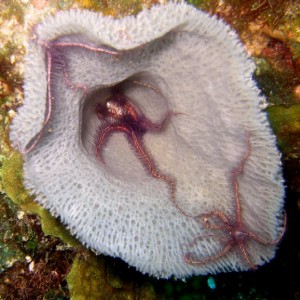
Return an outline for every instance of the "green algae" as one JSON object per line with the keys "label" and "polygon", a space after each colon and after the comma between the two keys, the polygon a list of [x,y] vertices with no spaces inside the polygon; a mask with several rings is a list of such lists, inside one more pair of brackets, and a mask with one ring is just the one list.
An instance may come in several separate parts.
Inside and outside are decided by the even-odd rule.
{"label": "green algae", "polygon": [[[22,156],[13,150],[8,156],[2,156],[0,170],[1,188],[2,194],[0,194],[0,299],[41,299],[41,295],[46,299],[51,299],[50,295],[68,295],[68,289],[62,288],[61,283],[69,268],[73,255],[65,246],[61,244],[61,240],[52,236],[58,236],[67,243],[73,246],[78,244],[70,235],[63,226],[58,223],[49,213],[34,202],[32,198],[23,187],[22,168]],[[50,239],[44,235],[52,235]]]}
{"label": "green algae", "polygon": [[254,78],[263,95],[268,99],[268,103],[275,105],[286,104],[284,105],[290,104],[297,103],[299,98],[295,95],[294,90],[298,83],[300,83],[300,79],[299,75],[293,73],[286,70],[282,71],[274,68],[268,60],[264,58],[254,58],[255,63],[257,68],[254,74]]}
{"label": "green algae", "polygon": [[92,255],[87,258],[89,259],[79,258],[75,259],[71,270],[68,275],[67,280],[70,291],[71,298],[74,300],[78,300],[91,299],[89,300],[105,299],[105,297],[111,297],[113,287],[106,284],[105,275],[105,269],[104,265],[105,263],[103,258],[97,258]]}
{"label": "green algae", "polygon": [[28,213],[34,213],[40,215],[42,227],[44,234],[58,237],[67,244],[74,247],[79,245],[79,242],[76,241],[65,228],[64,226],[59,223],[57,219],[53,217],[50,213],[35,202],[33,196],[30,196],[23,186],[23,173],[22,168],[23,162],[21,154],[15,151],[13,151],[10,156],[3,159],[1,171],[2,175],[2,185],[8,197],[17,205],[21,208]]}
{"label": "green algae", "polygon": [[[0,196],[0,299],[37,299],[50,294],[63,295],[68,295],[68,290],[61,288],[62,277],[68,270],[72,253],[69,251],[59,251],[53,252],[53,249],[59,249],[61,243],[59,239],[45,237],[42,233],[42,231],[38,217],[27,212],[27,213],[20,207],[23,205],[16,205],[7,195],[2,193]],[[25,203],[22,192],[19,200]],[[1,168],[1,176],[3,180],[3,168]],[[7,187],[7,182],[2,186]],[[7,167],[4,161],[4,169]],[[7,175],[4,170],[4,178]]]}
{"label": "green algae", "polygon": [[287,146],[296,142],[300,143],[300,139],[297,139],[297,135],[300,135],[300,104],[296,104],[291,106],[271,106],[268,110],[269,118],[273,128],[277,136],[281,142],[280,146],[282,147],[283,152],[287,154],[298,147],[293,146],[291,147]]}
{"label": "green algae", "polygon": [[[157,299],[152,285],[144,281],[138,282],[139,275],[133,271],[128,271],[127,267],[125,264],[103,256],[95,256],[92,252],[85,251],[84,253],[77,256],[74,262],[71,270],[67,278],[68,285],[70,290],[71,300],[81,300],[90,299],[88,300],[108,299],[121,300],[126,299],[131,300],[135,299],[152,300]],[[134,281],[130,276],[137,276]]]}
{"label": "green algae", "polygon": [[33,213],[36,205],[25,189],[23,185],[22,156],[17,152],[13,151],[9,157],[5,157],[2,161],[1,176],[1,180],[3,188],[8,197],[13,200],[14,203],[20,206],[24,209],[32,210]]}
{"label": "green algae", "polygon": [[285,179],[289,184],[289,189],[296,192],[300,192],[300,124],[300,104],[289,106],[273,106],[268,109],[269,118],[273,129],[276,134],[278,141],[278,145],[281,150],[283,154],[283,162],[285,166]]}
{"label": "green algae", "polygon": [[192,5],[202,10],[209,12],[215,11],[216,10],[217,2],[216,0],[188,0],[187,3]]}

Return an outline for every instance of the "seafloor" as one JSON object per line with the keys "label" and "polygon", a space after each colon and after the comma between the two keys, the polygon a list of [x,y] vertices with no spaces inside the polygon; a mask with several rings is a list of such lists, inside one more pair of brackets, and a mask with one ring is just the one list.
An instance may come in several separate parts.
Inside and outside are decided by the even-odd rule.
{"label": "seafloor", "polygon": [[187,2],[225,20],[237,31],[247,50],[255,60],[257,67],[254,77],[263,94],[270,104],[267,110],[271,125],[277,137],[279,147],[282,153],[286,191],[285,207],[287,216],[287,228],[275,259],[256,271],[192,277],[184,282],[179,280],[157,280],[138,273],[119,260],[95,255],[70,236],[66,229],[46,211],[37,205],[24,189],[22,182],[22,159],[19,153],[12,149],[8,137],[9,127],[18,107],[23,103],[23,61],[27,42],[31,27],[48,15],[60,10],[65,10],[76,7],[89,9],[117,17],[138,13],[141,9],[165,1],[135,0],[1,0],[0,8],[0,167],[0,299],[109,299],[269,299],[300,299],[300,267],[299,263],[300,251],[300,119],[300,2],[291,0],[191,0]]}

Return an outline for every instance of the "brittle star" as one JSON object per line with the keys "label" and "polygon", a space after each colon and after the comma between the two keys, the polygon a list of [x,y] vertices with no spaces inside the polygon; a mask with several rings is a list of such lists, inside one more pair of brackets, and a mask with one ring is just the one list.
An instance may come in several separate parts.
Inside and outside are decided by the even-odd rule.
{"label": "brittle star", "polygon": [[[50,121],[53,110],[53,101],[54,101],[52,89],[52,76],[54,68],[62,72],[65,84],[69,88],[80,91],[87,95],[88,87],[82,83],[73,83],[70,78],[66,61],[63,55],[59,50],[66,48],[79,48],[100,54],[108,55],[115,58],[119,58],[122,54],[118,51],[92,46],[88,44],[77,42],[72,42],[50,41],[51,42],[38,41],[38,44],[44,47],[46,56],[47,86],[47,107],[44,120],[41,129],[38,133],[29,143],[25,148],[23,154],[28,153],[34,149],[39,142],[46,127]],[[106,128],[102,140],[99,140],[98,148],[113,131],[122,131],[128,134],[134,147],[152,176],[164,180],[169,184],[173,200],[175,196],[175,182],[171,177],[161,174],[156,167],[150,156],[143,145],[141,138],[146,131],[151,132],[158,132],[163,128],[165,123],[171,114],[166,115],[164,119],[160,124],[156,124],[146,119],[143,115],[139,116],[132,105],[128,103],[123,108],[124,117],[122,125],[115,123]],[[141,86],[152,90],[158,94],[160,94],[159,90],[150,84],[134,80],[127,80],[133,84]],[[109,110],[106,115],[121,120],[120,115],[115,111]],[[103,118],[105,114],[100,117],[101,113],[98,104],[98,117]],[[108,101],[107,105],[117,105],[112,101]],[[98,149],[98,159],[100,152]],[[117,103],[120,99],[118,97]]]}
{"label": "brittle star", "polygon": [[[46,63],[47,93],[47,101],[45,117],[41,128],[39,132],[31,140],[26,146],[22,153],[24,154],[28,153],[34,149],[39,142],[43,134],[45,128],[48,124],[51,118],[52,113],[53,109],[53,101],[54,101],[52,89],[52,79],[51,79],[53,71],[53,58],[57,52],[59,53],[58,49],[67,48],[80,48],[88,50],[96,53],[109,55],[113,57],[117,57],[121,54],[116,51],[98,47],[96,47],[86,44],[78,42],[57,42],[59,41],[47,42],[39,41],[38,44],[45,48]],[[76,83],[72,83],[69,77],[67,70],[66,64],[62,55],[58,58],[60,65],[60,69],[62,69],[65,83],[70,88],[83,91],[85,93],[87,92],[87,88],[84,84]]]}
{"label": "brittle star", "polygon": [[242,159],[239,165],[231,172],[233,189],[234,189],[235,207],[235,220],[230,220],[222,211],[213,211],[209,213],[198,215],[195,219],[199,218],[205,228],[218,231],[222,231],[224,235],[216,235],[198,236],[189,244],[186,246],[191,247],[196,246],[198,241],[204,238],[217,238],[223,245],[222,249],[218,252],[205,258],[194,258],[191,253],[184,254],[184,259],[186,263],[194,265],[202,265],[219,259],[227,254],[236,246],[238,247],[244,261],[249,267],[251,269],[256,269],[255,265],[251,260],[247,252],[245,244],[247,241],[252,240],[258,243],[266,246],[270,246],[278,244],[282,238],[286,227],[286,215],[284,212],[283,228],[278,237],[274,240],[269,241],[261,238],[256,234],[254,233],[243,224],[241,202],[239,188],[238,176],[242,174],[246,163],[250,155],[251,149],[249,136],[247,142],[247,152]]}
{"label": "brittle star", "polygon": [[138,113],[138,108],[133,105],[123,93],[119,92],[115,92],[111,97],[107,98],[105,102],[96,104],[96,112],[98,117],[104,124],[99,128],[99,131],[96,142],[96,157],[103,163],[102,153],[106,142],[111,135],[115,132],[122,132],[126,134],[130,143],[132,144],[140,159],[152,177],[165,181],[168,185],[170,189],[172,200],[175,198],[175,180],[171,177],[160,172],[143,144],[142,138],[146,132],[157,133],[163,130],[172,113],[166,113],[163,118],[159,123],[155,123],[145,117],[142,113]]}

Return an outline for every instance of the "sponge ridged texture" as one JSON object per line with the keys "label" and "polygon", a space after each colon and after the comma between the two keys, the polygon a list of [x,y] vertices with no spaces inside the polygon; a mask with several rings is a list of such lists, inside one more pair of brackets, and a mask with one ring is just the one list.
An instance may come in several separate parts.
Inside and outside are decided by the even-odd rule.
{"label": "sponge ridged texture", "polygon": [[[128,83],[127,95],[136,102],[147,117],[152,120],[159,120],[169,111],[181,113],[173,117],[164,131],[154,134],[146,133],[144,137],[145,146],[149,151],[159,169],[176,178],[176,201],[184,211],[194,216],[216,210],[220,210],[231,216],[234,209],[234,193],[229,174],[240,162],[245,152],[247,136],[250,136],[251,152],[243,173],[239,178],[243,222],[254,232],[260,232],[263,238],[271,240],[276,238],[281,228],[280,215],[283,203],[283,189],[279,154],[265,114],[260,108],[261,99],[259,92],[251,78],[254,66],[245,54],[235,34],[222,22],[187,5],[173,3],[163,6],[157,6],[134,17],[117,20],[91,12],[78,10],[63,12],[47,19],[34,29],[38,39],[30,44],[26,61],[25,102],[15,119],[11,129],[11,140],[21,151],[42,128],[47,106],[47,67],[45,61],[45,43],[70,41],[94,46],[119,50],[121,55],[117,58],[78,47],[60,49],[60,55],[64,60],[71,82],[84,84],[90,91],[102,89],[104,98],[106,89],[130,78],[136,78],[158,88],[159,94],[149,88]],[[170,199],[169,190],[167,184],[150,176],[122,133],[114,133],[104,149],[105,167],[95,157],[94,142],[99,122],[93,111],[95,100],[67,84],[59,62],[53,54],[52,77],[53,109],[50,121],[37,146],[25,156],[24,168],[27,188],[37,195],[37,200],[61,219],[84,244],[98,252],[121,258],[142,272],[159,277],[168,277],[172,275],[183,278],[195,274],[204,274],[224,271],[245,270],[249,268],[235,251],[215,261],[197,266],[188,265],[183,258],[182,245],[190,242],[198,235],[208,235],[209,231],[199,222],[182,214]],[[274,257],[275,247],[265,247],[249,242],[246,248],[254,263],[260,265]],[[220,241],[208,237],[201,242],[195,251],[196,256],[202,257],[220,249]]]}

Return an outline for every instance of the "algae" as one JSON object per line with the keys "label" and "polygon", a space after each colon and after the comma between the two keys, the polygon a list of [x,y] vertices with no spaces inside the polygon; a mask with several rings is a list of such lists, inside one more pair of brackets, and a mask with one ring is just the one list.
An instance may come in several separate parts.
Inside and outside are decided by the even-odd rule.
{"label": "algae", "polygon": [[285,166],[285,180],[288,182],[290,190],[300,193],[300,104],[295,104],[291,106],[273,106],[268,109],[268,112],[271,123],[278,140],[278,144],[283,154],[283,162]]}
{"label": "algae", "polygon": [[71,297],[74,300],[83,300],[87,299],[91,300],[106,299],[122,300],[125,299],[135,299],[152,300],[157,299],[152,285],[146,282],[144,279],[142,282],[139,278],[139,274],[131,269],[130,271],[125,263],[102,256],[97,258],[93,253],[86,251],[78,255],[77,255],[67,279]]}
{"label": "algae", "polygon": [[105,15],[110,15],[116,17],[120,17],[128,15],[134,15],[141,11],[145,7],[150,7],[154,4],[160,3],[158,0],[143,0],[145,1],[137,0],[108,0],[104,1],[92,0],[74,0],[80,8],[88,9],[94,11],[101,12]]}
{"label": "algae", "polygon": [[13,151],[10,156],[5,158],[2,163],[1,174],[2,172],[2,185],[4,189],[7,196],[16,204],[23,210],[27,213],[33,213],[39,215],[41,221],[42,227],[44,234],[58,237],[67,244],[73,247],[80,245],[70,234],[65,228],[65,227],[58,222],[50,213],[35,202],[34,201],[34,197],[29,195],[25,189],[23,185],[22,157],[20,153]]}

